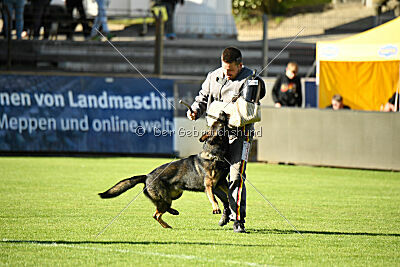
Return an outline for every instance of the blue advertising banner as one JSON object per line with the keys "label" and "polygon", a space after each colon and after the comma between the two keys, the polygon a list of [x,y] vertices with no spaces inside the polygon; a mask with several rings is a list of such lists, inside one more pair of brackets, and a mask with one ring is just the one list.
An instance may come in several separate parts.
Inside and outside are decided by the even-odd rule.
{"label": "blue advertising banner", "polygon": [[173,133],[174,129],[173,118],[173,81],[162,79],[145,79],[109,77],[63,76],[20,75],[0,75],[0,151],[27,152],[69,152],[153,154],[173,154]]}
{"label": "blue advertising banner", "polygon": [[317,95],[318,93],[316,84],[315,79],[311,78],[309,79],[304,81],[305,91],[305,107],[308,108],[317,108],[318,106],[318,97]]}

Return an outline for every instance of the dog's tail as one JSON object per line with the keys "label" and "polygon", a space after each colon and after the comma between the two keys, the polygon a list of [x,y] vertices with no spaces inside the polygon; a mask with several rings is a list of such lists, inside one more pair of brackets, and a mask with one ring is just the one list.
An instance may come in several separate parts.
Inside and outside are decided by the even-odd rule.
{"label": "dog's tail", "polygon": [[147,176],[145,175],[138,175],[140,176],[136,176],[122,180],[108,190],[104,192],[99,194],[101,198],[112,198],[118,196],[131,188],[135,186],[139,183],[144,183],[146,180]]}

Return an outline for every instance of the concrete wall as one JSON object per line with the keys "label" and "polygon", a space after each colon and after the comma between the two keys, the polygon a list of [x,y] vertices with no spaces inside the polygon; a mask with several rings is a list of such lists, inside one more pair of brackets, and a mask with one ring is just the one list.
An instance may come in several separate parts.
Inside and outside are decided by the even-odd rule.
{"label": "concrete wall", "polygon": [[[400,113],[388,113],[357,111],[339,111],[312,109],[297,109],[285,108],[279,109],[263,107],[262,112],[262,122],[256,124],[258,131],[262,133],[257,139],[258,161],[276,162],[357,168],[393,170],[400,170]],[[175,149],[180,152],[180,157],[198,153],[201,149],[201,143],[197,141],[199,137],[181,137],[176,134]],[[205,120],[194,123],[184,118],[176,118],[176,127],[191,130],[195,125],[195,129],[205,130]]]}
{"label": "concrete wall", "polygon": [[258,161],[269,161],[331,166],[362,168],[400,170],[400,113],[387,113],[356,111],[340,111],[309,109],[283,109],[263,108],[262,113],[262,122],[256,126],[262,128],[262,137],[258,141]]}

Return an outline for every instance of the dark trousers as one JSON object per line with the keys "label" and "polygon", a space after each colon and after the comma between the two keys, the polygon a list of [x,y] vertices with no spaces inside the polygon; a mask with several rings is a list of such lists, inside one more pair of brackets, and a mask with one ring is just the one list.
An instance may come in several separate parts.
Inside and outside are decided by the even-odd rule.
{"label": "dark trousers", "polygon": [[90,32],[90,29],[88,25],[84,8],[82,2],[82,0],[66,0],[66,7],[70,22],[68,31],[67,36],[68,39],[71,39],[76,27],[77,23],[74,21],[73,16],[73,12],[74,8],[77,8],[79,14],[79,18],[78,23],[81,23],[83,28],[83,33],[85,37],[89,36]]}
{"label": "dark trousers", "polygon": [[174,32],[174,15],[176,3],[176,1],[172,0],[159,0],[155,2],[157,5],[161,5],[165,6],[167,11],[168,17],[168,19],[165,24],[165,34],[173,34]]}
{"label": "dark trousers", "polygon": [[46,11],[50,4],[50,0],[32,0],[33,14],[33,35],[34,39],[38,39],[40,34],[40,29],[43,23],[43,18]]}
{"label": "dark trousers", "polygon": [[229,153],[228,159],[231,164],[228,185],[229,183],[229,192],[228,196],[230,209],[230,216],[231,220],[236,221],[245,222],[246,212],[246,188],[245,184],[246,176],[246,167],[250,150],[250,146],[253,138],[254,125],[250,124],[243,127],[237,128],[233,130],[234,132],[230,138],[233,137],[229,146]]}

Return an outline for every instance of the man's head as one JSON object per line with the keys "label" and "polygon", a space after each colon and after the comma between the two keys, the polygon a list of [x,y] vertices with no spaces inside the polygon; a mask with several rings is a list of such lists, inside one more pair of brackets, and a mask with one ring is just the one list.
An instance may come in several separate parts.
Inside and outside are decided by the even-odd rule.
{"label": "man's head", "polygon": [[286,70],[286,76],[290,79],[294,79],[292,78],[296,77],[298,71],[298,67],[297,63],[293,62],[289,62],[287,65]]}
{"label": "man's head", "polygon": [[235,79],[240,72],[242,68],[243,64],[242,63],[242,56],[240,50],[234,47],[229,47],[224,49],[221,56],[221,63],[224,75],[228,80],[232,80]]}
{"label": "man's head", "polygon": [[343,99],[341,95],[339,94],[335,94],[332,98],[331,102],[332,106],[333,111],[334,110],[337,110],[342,109],[344,105],[343,104]]}

